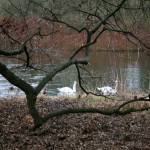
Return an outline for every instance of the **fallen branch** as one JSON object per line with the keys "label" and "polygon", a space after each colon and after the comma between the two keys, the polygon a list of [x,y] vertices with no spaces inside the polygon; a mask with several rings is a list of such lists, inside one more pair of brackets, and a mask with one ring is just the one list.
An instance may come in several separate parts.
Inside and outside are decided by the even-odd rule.
{"label": "fallen branch", "polygon": [[109,108],[105,109],[101,108],[102,109],[98,108],[70,108],[64,109],[57,111],[49,113],[49,114],[42,118],[41,123],[42,124],[37,124],[34,126],[34,130],[35,129],[39,127],[44,123],[50,119],[52,119],[52,118],[64,115],[72,114],[83,113],[96,113],[109,116],[115,115],[113,116],[120,116],[129,114],[135,112],[139,112],[147,110],[148,111],[150,110],[150,106],[144,106],[140,108],[137,108],[131,107],[124,110],[120,110],[121,108],[130,103],[142,101],[149,101],[150,103],[150,99],[139,99],[137,100],[131,100],[127,102],[125,102],[117,107],[118,108]]}

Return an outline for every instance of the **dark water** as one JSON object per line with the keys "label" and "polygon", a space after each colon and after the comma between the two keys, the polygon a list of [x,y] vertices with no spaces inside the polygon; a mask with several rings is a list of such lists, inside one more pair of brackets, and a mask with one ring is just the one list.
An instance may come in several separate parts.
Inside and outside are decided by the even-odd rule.
{"label": "dark water", "polygon": [[91,58],[91,69],[100,73],[101,73],[102,79],[104,85],[106,84],[111,86],[114,83],[110,83],[117,79],[119,79],[119,84],[120,90],[138,92],[148,92],[146,91],[150,90],[150,57],[146,55],[144,54],[146,53],[137,52],[133,52],[130,51],[126,52],[95,52]]}
{"label": "dark water", "polygon": [[[114,86],[114,82],[116,79],[119,80],[119,90],[121,90],[125,92],[127,91],[140,92],[149,92],[150,88],[150,57],[146,55],[142,52],[130,52],[132,51],[124,52],[103,52],[99,51],[93,52],[92,50],[90,57],[90,63],[87,67],[88,70],[90,70],[93,76],[99,76],[102,78],[93,78],[89,77],[89,74],[84,71],[83,73],[83,77],[87,86],[86,86],[88,90],[92,90],[93,91],[98,87],[107,85],[112,86]],[[47,92],[48,90],[47,95],[55,95],[58,93],[57,88],[60,87],[68,86],[72,87],[74,81],[77,80],[76,70],[74,66],[73,66],[60,73],[55,77],[53,81],[48,83],[46,86]],[[20,91],[21,90],[13,86],[14,90],[9,89],[12,85],[7,81],[0,74],[0,97],[7,97],[17,95],[24,95],[24,93]],[[42,78],[43,76],[44,75],[40,72],[36,73],[32,70],[25,73],[25,70],[21,70],[17,73],[21,78],[25,80],[33,86],[35,87]],[[7,62],[9,68],[15,67],[20,65],[15,63],[9,62]],[[77,91],[79,91],[79,87],[77,87]],[[47,65],[49,64],[44,64]]]}

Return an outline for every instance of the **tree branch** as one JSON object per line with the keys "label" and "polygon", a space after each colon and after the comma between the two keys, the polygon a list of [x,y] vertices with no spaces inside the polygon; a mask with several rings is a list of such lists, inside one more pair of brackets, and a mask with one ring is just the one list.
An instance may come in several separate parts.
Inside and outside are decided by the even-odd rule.
{"label": "tree branch", "polygon": [[[145,47],[145,48],[150,50],[150,48],[144,43],[136,36],[131,32],[127,31],[119,30],[116,29],[104,28],[109,31],[121,33],[125,35],[128,35],[134,38],[135,39]],[[146,54],[150,56],[146,51],[145,52]]]}
{"label": "tree branch", "polygon": [[85,44],[79,48],[74,52],[70,58],[71,59],[77,55],[81,50],[90,46],[96,43],[98,38],[99,38],[99,36],[106,30],[104,29],[103,28],[101,32],[100,30],[100,33],[96,36],[94,40],[90,42],[88,42],[88,35],[90,39],[91,38],[89,33],[87,36],[87,40],[86,44]]}
{"label": "tree branch", "polygon": [[123,0],[113,12],[112,12],[103,19],[101,20],[103,21],[101,21],[96,25],[94,29],[90,31],[90,34],[94,34],[102,25],[106,25],[105,24],[109,18],[111,18],[115,13],[119,11],[122,6],[126,1],[127,0]]}
{"label": "tree branch", "polygon": [[43,19],[51,21],[60,23],[65,25],[70,28],[71,28],[76,31],[80,33],[85,30],[87,32],[89,32],[89,30],[85,27],[79,30],[75,27],[70,24],[69,24],[66,22],[59,20],[57,16],[54,14],[56,13],[54,13],[49,9],[39,4],[38,3],[31,0],[31,2],[35,4],[45,10],[46,10],[51,14],[53,18],[45,17],[43,17]]}
{"label": "tree branch", "polygon": [[126,102],[125,102],[118,107],[118,111],[126,105],[134,102],[146,101],[150,102],[150,99],[145,99],[148,97],[149,97],[149,95],[147,96],[138,98],[139,99],[130,100]]}
{"label": "tree branch", "polygon": [[[49,33],[45,34],[41,34],[41,32],[39,31],[36,32],[26,39],[23,43],[19,43],[19,45],[18,49],[15,49],[17,50],[10,52],[12,51],[5,51],[0,49],[0,55],[8,56],[12,56],[24,53],[25,51],[26,55],[27,56],[27,49],[26,44],[35,36],[39,35],[41,37],[50,35],[55,33],[59,31],[57,30],[55,31],[53,31]],[[27,57],[27,61],[28,61],[28,58],[30,57]]]}
{"label": "tree branch", "polygon": [[8,56],[12,56],[16,55],[21,54],[24,52],[24,47],[25,47],[24,43],[23,43],[19,45],[18,49],[16,49],[16,50],[12,52],[8,51],[4,51],[0,49],[0,55]]}
{"label": "tree branch", "polygon": [[101,96],[108,99],[115,100],[113,98],[103,95],[101,95],[96,93],[90,92],[92,91],[87,91],[82,85],[81,79],[82,80],[80,73],[79,67],[78,64],[75,64],[77,70],[79,82],[79,86],[81,87],[82,91],[84,91],[87,95],[91,94],[95,96]]}
{"label": "tree branch", "polygon": [[52,69],[42,80],[35,89],[36,91],[37,96],[39,93],[47,83],[48,81],[52,80],[53,77],[58,73],[62,71],[66,68],[74,64],[82,64],[86,65],[88,64],[88,60],[85,58],[79,58],[75,59],[76,58],[72,59],[70,61],[70,59],[65,61],[65,62],[62,63],[57,65],[53,68]]}
{"label": "tree branch", "polygon": [[31,93],[31,92],[35,93],[34,90],[34,88],[29,84],[17,76],[3,64],[0,62],[0,74],[2,74],[2,76],[6,78],[9,82],[19,88],[27,94]]}
{"label": "tree branch", "polygon": [[[147,110],[147,111],[150,110],[150,107],[146,106],[148,107],[134,108],[129,108],[125,110],[123,110],[121,111],[115,108],[113,109],[114,108],[110,109],[111,108],[106,109],[90,108],[77,108],[71,109],[73,108],[62,109],[62,110],[50,113],[44,117],[43,116],[42,121],[43,123],[52,118],[64,115],[72,114],[77,113],[96,113],[104,115],[112,116],[113,115],[125,115],[129,114],[133,112],[139,112]],[[35,127],[36,128],[39,126]]]}

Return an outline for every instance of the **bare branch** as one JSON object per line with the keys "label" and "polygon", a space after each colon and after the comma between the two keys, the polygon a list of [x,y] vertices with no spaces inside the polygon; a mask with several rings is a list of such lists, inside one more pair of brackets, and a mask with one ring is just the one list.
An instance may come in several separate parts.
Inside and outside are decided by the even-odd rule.
{"label": "bare branch", "polygon": [[86,93],[87,95],[91,94],[95,96],[101,96],[108,99],[115,100],[113,98],[105,96],[106,95],[101,95],[96,93],[90,92],[92,91],[87,91],[82,85],[82,80],[79,68],[78,64],[75,64],[77,70],[79,82],[79,86],[81,87],[82,91]]}
{"label": "bare branch", "polygon": [[35,89],[37,94],[38,96],[38,94],[43,88],[47,83],[48,82],[58,73],[65,69],[74,64],[80,64],[87,65],[88,62],[86,58],[76,58],[78,59],[73,58],[75,59],[70,59],[65,61],[65,62],[62,63],[57,65],[50,70],[48,74],[44,77]]}
{"label": "bare branch", "polygon": [[17,76],[3,64],[0,62],[0,74],[4,75],[2,76],[4,77],[12,84],[18,87],[27,94],[29,94],[32,90],[33,92],[34,93],[35,93],[34,90],[31,85],[27,83],[23,80]]}
{"label": "bare branch", "polygon": [[21,53],[25,52],[25,46],[27,49],[26,45],[30,40],[31,42],[31,39],[35,36],[39,35],[40,37],[47,36],[51,34],[53,34],[59,31],[57,30],[46,34],[42,34],[40,33],[42,32],[38,31],[25,40],[23,43],[19,43],[19,45],[18,49],[16,49],[13,51],[5,51],[0,49],[0,55],[9,56],[13,56],[19,54],[23,54]]}
{"label": "bare branch", "polygon": [[[131,108],[124,110],[121,111],[115,108],[102,109],[94,108],[77,108],[71,109],[73,108],[63,109],[59,111],[53,112],[52,112],[44,117],[42,119],[43,122],[45,122],[50,119],[56,117],[69,114],[78,113],[96,113],[110,116],[114,115],[118,116],[119,115],[125,115],[129,114],[133,112],[139,112],[147,110],[147,111],[150,110],[150,107],[146,106],[147,107],[135,108]],[[39,127],[40,126],[35,126],[35,129]]]}
{"label": "bare branch", "polygon": [[15,51],[11,52],[7,51],[4,51],[0,49],[0,55],[9,56],[17,55],[18,54],[22,54],[24,51],[24,47],[25,45],[24,44],[20,44],[20,45],[17,50],[16,48]]}
{"label": "bare branch", "polygon": [[[70,58],[71,59],[77,55],[81,50],[90,46],[91,45],[95,44],[97,41],[97,40],[101,34],[106,30],[104,29],[103,28],[101,32],[99,32],[99,33],[95,38],[93,41],[88,43],[88,40],[87,41],[87,43],[82,46],[74,52]],[[88,33],[87,38],[88,39],[88,37],[92,36],[89,34]]]}
{"label": "bare branch", "polygon": [[127,1],[125,0],[123,0],[114,11],[110,13],[103,19],[101,20],[103,21],[101,21],[96,25],[94,29],[90,31],[90,34],[94,34],[102,25],[106,25],[105,24],[109,18],[111,18],[114,14],[115,16],[115,13],[119,11],[124,3]]}
{"label": "bare branch", "polygon": [[118,107],[118,111],[126,105],[134,102],[146,101],[150,102],[150,99],[146,99],[150,96],[148,94],[148,96],[137,98],[139,99],[130,100],[126,102],[125,102]]}
{"label": "bare branch", "polygon": [[[112,29],[106,27],[105,29],[109,31],[121,33],[125,35],[128,35],[134,38],[135,39],[145,47],[145,48],[150,50],[150,49],[146,44],[142,42],[143,41],[139,39],[141,38],[139,38],[131,32],[122,30]],[[150,56],[150,54],[149,54],[145,51],[146,54]]]}
{"label": "bare branch", "polygon": [[88,72],[89,76],[93,78],[97,78],[101,79],[101,76],[95,76],[91,74],[91,72],[84,68],[80,66],[77,66],[83,70],[86,70],[84,71]]}

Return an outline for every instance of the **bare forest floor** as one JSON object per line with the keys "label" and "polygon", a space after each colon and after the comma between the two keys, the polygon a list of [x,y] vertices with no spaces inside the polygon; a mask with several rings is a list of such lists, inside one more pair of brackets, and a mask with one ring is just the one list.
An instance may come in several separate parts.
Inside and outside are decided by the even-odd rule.
{"label": "bare forest floor", "polygon": [[[32,119],[28,113],[28,110],[26,106],[26,100],[22,98],[14,98],[10,99],[0,99],[0,150],[150,150],[150,111],[146,111],[137,113],[133,113],[125,116],[106,116],[99,114],[74,114],[66,115],[51,119],[40,128],[35,131],[31,130],[33,123]],[[94,101],[90,99],[76,99],[58,98],[42,97],[38,99],[37,106],[41,114],[45,114],[48,112],[70,107],[72,108],[79,107],[92,107],[103,108],[114,107],[116,102],[112,101],[96,100]]]}

